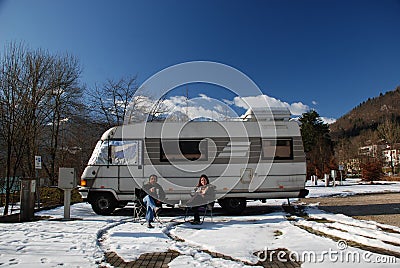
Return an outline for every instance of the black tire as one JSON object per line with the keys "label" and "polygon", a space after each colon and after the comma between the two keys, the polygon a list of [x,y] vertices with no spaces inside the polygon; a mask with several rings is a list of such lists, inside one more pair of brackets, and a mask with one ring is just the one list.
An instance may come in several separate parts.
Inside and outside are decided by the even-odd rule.
{"label": "black tire", "polygon": [[239,215],[243,212],[246,207],[246,199],[244,198],[225,198],[218,201],[218,202],[223,209],[227,211],[228,214],[233,215]]}
{"label": "black tire", "polygon": [[92,200],[91,205],[94,212],[99,215],[110,215],[115,210],[117,203],[115,199],[112,195],[113,194],[105,193],[100,193],[95,195],[95,196]]}

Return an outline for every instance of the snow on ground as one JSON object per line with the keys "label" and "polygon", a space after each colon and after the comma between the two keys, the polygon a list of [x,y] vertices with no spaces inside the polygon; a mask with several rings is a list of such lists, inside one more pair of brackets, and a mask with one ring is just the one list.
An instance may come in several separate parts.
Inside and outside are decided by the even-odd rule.
{"label": "snow on ground", "polygon": [[314,197],[341,196],[346,196],[358,194],[362,194],[382,192],[400,192],[400,183],[392,181],[377,181],[372,185],[366,182],[363,182],[359,179],[347,179],[342,181],[342,185],[339,185],[340,181],[336,180],[337,186],[333,187],[331,181],[329,187],[325,187],[325,182],[321,180],[317,180],[317,186],[313,185],[310,180],[306,182],[306,187],[310,192],[307,198]]}
{"label": "snow on ground", "polygon": [[[377,254],[367,255],[369,259],[363,259],[362,256],[370,253],[362,250],[350,247],[346,248],[346,252],[360,256],[360,263],[351,262],[341,261],[338,259],[336,263],[334,258],[339,258],[342,252],[338,247],[338,243],[326,238],[316,236],[305,231],[285,219],[285,215],[281,213],[274,213],[274,215],[254,217],[240,217],[242,221],[247,223],[243,223],[243,230],[238,231],[238,227],[229,225],[223,228],[223,232],[212,227],[205,226],[200,229],[195,231],[191,230],[185,226],[176,228],[174,234],[201,248],[212,249],[245,261],[256,262],[258,258],[252,253],[261,250],[275,250],[285,248],[289,250],[293,255],[293,259],[304,261],[303,267],[333,266],[339,267],[359,265],[366,266],[369,260],[376,261],[384,256]],[[324,252],[332,252],[332,262],[327,255],[326,257]],[[315,259],[308,259],[309,254],[315,254]],[[258,223],[252,223],[253,220]],[[219,234],[214,234],[219,231]]]}
{"label": "snow on ground", "polygon": [[[35,216],[42,216],[42,220],[24,223],[0,223],[0,266],[27,267],[53,267],[62,265],[66,267],[96,267],[103,261],[104,251],[114,251],[126,261],[134,260],[144,253],[163,252],[169,249],[175,250],[183,254],[169,263],[170,267],[246,267],[239,259],[247,263],[256,263],[258,259],[254,252],[265,250],[276,250],[275,254],[288,254],[277,249],[285,248],[291,252],[291,257],[303,261],[303,267],[313,267],[332,266],[339,267],[348,266],[395,267],[399,260],[346,245],[345,241],[336,242],[329,238],[313,234],[306,229],[341,238],[348,241],[355,241],[368,246],[382,248],[400,255],[400,228],[351,218],[347,216],[328,213],[320,210],[314,206],[309,206],[306,210],[310,219],[290,216],[282,211],[259,215],[243,216],[214,216],[212,223],[208,217],[203,225],[195,226],[183,222],[182,217],[161,217],[165,224],[149,229],[133,220],[131,216],[111,216],[107,217],[96,215],[86,203],[71,205],[71,217],[77,219],[72,221],[62,221],[64,207],[36,213]],[[400,192],[400,182],[382,182],[378,185],[361,185],[355,180],[346,180],[344,186],[331,187],[309,186],[311,197],[338,195],[346,195],[375,192]],[[212,257],[204,250],[221,253],[232,257],[235,261]],[[268,200],[267,206],[275,206],[286,202],[285,200]],[[262,206],[261,202],[249,202],[248,206]]]}

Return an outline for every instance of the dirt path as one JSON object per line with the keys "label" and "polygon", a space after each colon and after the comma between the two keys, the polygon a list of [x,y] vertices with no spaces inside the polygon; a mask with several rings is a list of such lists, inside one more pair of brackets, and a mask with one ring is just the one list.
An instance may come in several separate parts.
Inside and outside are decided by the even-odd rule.
{"label": "dirt path", "polygon": [[307,198],[301,199],[298,201],[310,204],[319,203],[319,208],[326,211],[337,214],[344,214],[358,219],[369,220],[400,227],[400,193],[384,193],[380,194],[367,194],[344,197]]}

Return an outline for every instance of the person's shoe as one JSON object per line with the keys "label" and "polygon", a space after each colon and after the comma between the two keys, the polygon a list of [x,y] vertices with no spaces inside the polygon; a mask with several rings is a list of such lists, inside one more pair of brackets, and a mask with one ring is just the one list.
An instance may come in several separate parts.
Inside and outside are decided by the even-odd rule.
{"label": "person's shoe", "polygon": [[147,227],[148,228],[154,228],[154,226],[150,224],[152,223],[148,222]]}

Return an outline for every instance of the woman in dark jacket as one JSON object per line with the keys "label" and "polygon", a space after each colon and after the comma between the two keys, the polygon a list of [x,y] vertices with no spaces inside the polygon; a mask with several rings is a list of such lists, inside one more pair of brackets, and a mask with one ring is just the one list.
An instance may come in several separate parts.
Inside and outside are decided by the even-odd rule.
{"label": "woman in dark jacket", "polygon": [[193,224],[199,224],[200,222],[199,212],[199,208],[213,201],[212,196],[213,189],[210,184],[207,175],[203,174],[202,174],[199,179],[198,183],[194,191],[192,198],[187,202],[187,206],[192,208],[194,212],[194,217]]}

